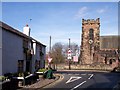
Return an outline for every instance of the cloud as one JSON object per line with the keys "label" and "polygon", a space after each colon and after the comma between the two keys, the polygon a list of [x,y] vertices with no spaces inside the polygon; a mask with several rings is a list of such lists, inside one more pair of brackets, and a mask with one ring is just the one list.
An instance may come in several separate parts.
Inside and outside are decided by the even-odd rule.
{"label": "cloud", "polygon": [[82,18],[88,14],[88,12],[87,14],[88,9],[85,5],[84,7],[80,8],[75,16],[75,20],[76,19]]}
{"label": "cloud", "polygon": [[102,13],[106,12],[106,10],[104,9],[100,9],[96,11],[101,14]]}
{"label": "cloud", "polygon": [[105,6],[105,7],[97,10],[97,13],[102,14],[100,13],[105,13],[107,11],[108,7],[109,6]]}

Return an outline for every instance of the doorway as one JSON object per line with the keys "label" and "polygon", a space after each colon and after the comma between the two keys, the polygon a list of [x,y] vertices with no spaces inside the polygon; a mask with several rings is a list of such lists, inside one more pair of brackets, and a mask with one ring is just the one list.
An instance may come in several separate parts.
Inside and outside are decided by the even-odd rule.
{"label": "doorway", "polygon": [[30,61],[26,61],[26,72],[31,72],[31,67],[30,69],[31,64]]}

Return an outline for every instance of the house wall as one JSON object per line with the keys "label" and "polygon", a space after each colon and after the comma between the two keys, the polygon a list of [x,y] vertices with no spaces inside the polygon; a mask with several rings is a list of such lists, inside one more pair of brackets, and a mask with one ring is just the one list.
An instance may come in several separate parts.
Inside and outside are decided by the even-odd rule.
{"label": "house wall", "polygon": [[39,61],[40,61],[40,68],[44,68],[45,64],[44,61],[45,59],[45,48],[46,47],[42,46],[42,51],[44,54],[43,56],[40,56],[40,54],[41,44],[39,44],[35,42],[36,43],[33,43],[34,54],[32,60],[32,70],[34,73],[35,69],[35,64],[36,60]]}
{"label": "house wall", "polygon": [[0,26],[0,75],[2,75],[2,28]]}
{"label": "house wall", "polygon": [[36,50],[36,60],[40,60],[40,68],[44,68],[45,66],[45,55],[46,51],[45,53],[45,48],[42,44],[42,53],[44,53],[44,55],[40,56],[40,50],[41,46],[38,44],[37,43]]}
{"label": "house wall", "polygon": [[36,60],[40,60],[40,68],[44,67],[43,66],[43,61],[42,57],[44,56],[40,56],[40,51],[41,47],[40,44],[37,44],[37,45],[36,49],[37,47],[36,52]]}
{"label": "house wall", "polygon": [[36,46],[36,42],[34,42],[33,45],[34,54],[32,56],[32,74],[35,70],[35,66],[36,56],[36,50],[37,50]]}
{"label": "house wall", "polygon": [[43,46],[42,51],[44,53],[43,58],[43,65],[41,66],[45,67],[45,63],[46,57],[46,47]]}
{"label": "house wall", "polygon": [[23,39],[17,35],[5,30],[2,30],[3,36],[2,35],[3,42],[2,40],[3,46],[3,53],[2,51],[3,54],[2,55],[3,59],[2,57],[3,63],[2,61],[3,67],[3,74],[11,72],[12,73],[13,73],[17,72],[18,66],[18,60],[23,60]]}
{"label": "house wall", "polygon": [[36,47],[36,60],[40,60],[40,45],[37,44]]}

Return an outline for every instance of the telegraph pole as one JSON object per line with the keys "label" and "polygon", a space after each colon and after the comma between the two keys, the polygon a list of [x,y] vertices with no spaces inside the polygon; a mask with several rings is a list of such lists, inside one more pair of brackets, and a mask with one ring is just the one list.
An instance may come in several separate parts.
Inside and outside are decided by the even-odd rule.
{"label": "telegraph pole", "polygon": [[[50,52],[51,54],[51,35],[50,37],[50,41],[49,52],[49,59],[51,59]],[[48,67],[51,67],[51,60],[48,60]]]}
{"label": "telegraph pole", "polygon": [[49,52],[51,52],[51,35],[50,38],[50,43]]}

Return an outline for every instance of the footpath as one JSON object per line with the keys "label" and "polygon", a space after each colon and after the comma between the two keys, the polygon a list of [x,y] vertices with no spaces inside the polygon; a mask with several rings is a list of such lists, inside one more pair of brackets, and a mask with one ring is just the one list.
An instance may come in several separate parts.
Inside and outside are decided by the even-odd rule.
{"label": "footpath", "polygon": [[59,74],[54,74],[55,78],[56,79],[48,79],[40,78],[39,81],[38,81],[35,83],[34,84],[25,86],[21,89],[19,90],[25,90],[28,89],[26,90],[30,89],[34,89],[35,90],[40,89],[52,83],[54,83],[61,78],[61,75]]}

